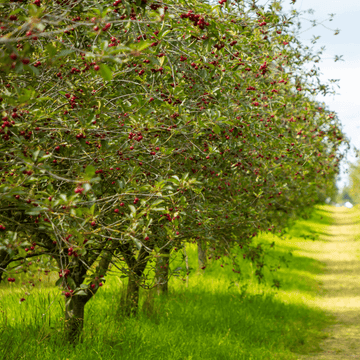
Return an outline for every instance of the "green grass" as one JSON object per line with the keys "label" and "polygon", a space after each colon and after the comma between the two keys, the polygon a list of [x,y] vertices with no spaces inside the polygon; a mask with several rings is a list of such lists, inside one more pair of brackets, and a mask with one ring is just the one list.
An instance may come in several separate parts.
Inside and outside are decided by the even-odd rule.
{"label": "green grass", "polygon": [[[163,360],[228,359],[241,360],[260,359],[297,359],[296,353],[306,353],[318,350],[319,342],[326,336],[321,330],[334,321],[322,311],[307,306],[306,302],[318,294],[319,286],[314,276],[324,270],[322,264],[308,257],[288,254],[300,249],[298,243],[309,233],[322,233],[332,221],[324,206],[318,208],[310,219],[297,222],[289,231],[292,238],[280,239],[272,235],[257,237],[254,242],[266,244],[276,241],[275,249],[270,253],[274,258],[268,256],[268,263],[274,266],[280,262],[275,258],[282,256],[290,262],[275,272],[265,269],[265,278],[269,284],[259,284],[254,276],[251,263],[247,260],[241,261],[242,279],[232,271],[231,261],[219,260],[211,262],[204,271],[193,271],[189,277],[189,286],[180,278],[171,278],[168,296],[157,296],[154,291],[141,290],[140,312],[137,318],[123,318],[121,310],[121,298],[126,282],[115,275],[109,278],[106,284],[86,306],[84,341],[73,348],[63,342],[62,335],[63,299],[59,290],[50,286],[30,288],[26,285],[5,284],[0,287],[0,359],[52,359],[125,359]],[[194,244],[187,247],[190,267],[197,268],[197,253]],[[278,289],[271,287],[273,277],[280,280],[282,287]],[[176,268],[181,262],[180,253],[171,266]],[[20,303],[20,297],[25,297],[26,301]],[[24,295],[26,291],[31,295]]]}

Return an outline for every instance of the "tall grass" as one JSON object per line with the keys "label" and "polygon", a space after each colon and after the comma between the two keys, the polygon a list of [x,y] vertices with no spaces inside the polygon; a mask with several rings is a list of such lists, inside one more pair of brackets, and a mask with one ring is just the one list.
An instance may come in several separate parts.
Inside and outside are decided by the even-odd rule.
{"label": "tall grass", "polygon": [[[233,272],[230,261],[223,259],[213,261],[203,270],[190,273],[188,287],[181,277],[172,277],[169,284],[169,295],[160,297],[154,290],[142,290],[139,315],[135,318],[125,318],[122,313],[121,300],[127,283],[115,274],[107,279],[106,284],[86,306],[85,327],[83,341],[74,348],[64,342],[62,335],[64,301],[58,289],[53,287],[32,287],[9,284],[0,286],[0,359],[70,359],[158,359],[237,359],[278,359],[297,359],[296,353],[305,353],[317,350],[319,342],[326,335],[320,330],[334,321],[319,309],[306,306],[307,301],[315,297],[320,288],[314,276],[324,270],[323,265],[309,257],[292,254],[299,250],[299,241],[312,241],[307,235],[321,234],[332,221],[326,206],[320,206],[310,219],[297,222],[290,230],[285,240],[272,235],[264,235],[255,239],[257,243],[269,244],[275,240],[275,248],[266,260],[274,269],[279,262],[276,258],[283,257],[288,263],[288,267],[284,265],[275,272],[265,268],[265,284],[259,284],[254,276],[251,263],[246,259],[241,262],[241,277]],[[197,251],[193,244],[187,246],[190,267],[197,269]],[[179,253],[170,267],[185,266]],[[281,282],[280,290],[271,286],[273,278]],[[27,300],[19,302],[23,296]]]}

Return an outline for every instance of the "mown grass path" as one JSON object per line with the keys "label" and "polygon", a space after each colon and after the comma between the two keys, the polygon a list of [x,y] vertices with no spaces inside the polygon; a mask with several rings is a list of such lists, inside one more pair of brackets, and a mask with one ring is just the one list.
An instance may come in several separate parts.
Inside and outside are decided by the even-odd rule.
{"label": "mown grass path", "polygon": [[325,330],[330,336],[321,343],[322,352],[308,355],[299,355],[298,359],[305,360],[325,359],[329,360],[348,359],[360,359],[360,235],[360,211],[356,209],[339,208],[330,206],[325,208],[334,220],[333,224],[325,228],[318,241],[314,242],[312,246],[308,243],[307,252],[311,250],[314,258],[326,264],[326,272],[318,275],[318,279],[322,284],[322,290],[312,305],[318,306],[334,315],[338,322]]}

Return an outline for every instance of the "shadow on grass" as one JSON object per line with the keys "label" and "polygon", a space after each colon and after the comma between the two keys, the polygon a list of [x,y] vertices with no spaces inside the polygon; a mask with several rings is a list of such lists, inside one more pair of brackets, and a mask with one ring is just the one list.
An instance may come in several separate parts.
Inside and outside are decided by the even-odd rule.
{"label": "shadow on grass", "polygon": [[286,304],[275,294],[267,293],[253,294],[246,291],[208,292],[203,289],[170,292],[167,297],[154,297],[152,311],[142,311],[137,318],[116,318],[116,306],[112,305],[110,313],[104,319],[101,309],[109,299],[93,304],[98,310],[85,318],[85,340],[70,351],[68,345],[58,336],[58,332],[53,330],[39,343],[38,328],[17,327],[7,333],[15,340],[7,348],[13,355],[19,346],[15,344],[21,342],[21,348],[26,350],[27,358],[44,359],[111,359],[115,358],[132,359],[215,359],[297,359],[293,353],[307,353],[319,350],[316,344],[324,337],[322,330],[324,323],[331,324],[330,318],[324,318],[324,313],[301,304]]}

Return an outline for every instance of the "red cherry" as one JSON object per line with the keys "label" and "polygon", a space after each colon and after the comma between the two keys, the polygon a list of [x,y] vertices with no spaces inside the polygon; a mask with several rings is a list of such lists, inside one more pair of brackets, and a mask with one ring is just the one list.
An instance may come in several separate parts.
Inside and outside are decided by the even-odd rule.
{"label": "red cherry", "polygon": [[100,69],[99,65],[95,65],[94,68],[95,71],[99,71]]}
{"label": "red cherry", "polygon": [[91,223],[91,227],[92,225],[93,227],[96,226],[96,222],[94,221],[92,221]]}
{"label": "red cherry", "polygon": [[115,209],[114,212],[117,213],[119,212],[119,209]]}

